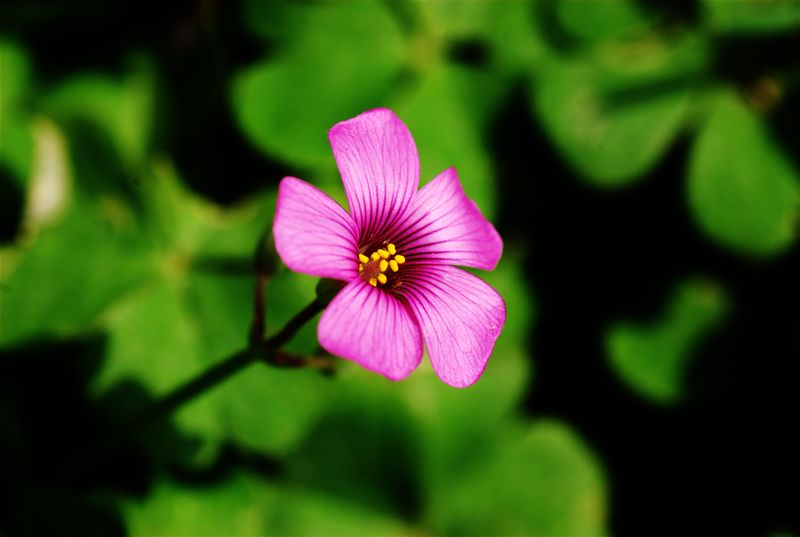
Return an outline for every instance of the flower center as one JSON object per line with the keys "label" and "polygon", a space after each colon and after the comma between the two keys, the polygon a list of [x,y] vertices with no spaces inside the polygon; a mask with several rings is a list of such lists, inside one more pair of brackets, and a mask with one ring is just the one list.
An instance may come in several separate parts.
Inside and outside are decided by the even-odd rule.
{"label": "flower center", "polygon": [[[385,285],[391,280],[396,280],[396,274],[399,270],[400,266],[406,261],[404,256],[397,253],[395,245],[391,243],[387,243],[384,248],[380,248],[373,252],[368,256],[362,253],[358,253],[359,265],[358,269],[360,276],[372,286]],[[393,283],[393,288],[397,285]]]}

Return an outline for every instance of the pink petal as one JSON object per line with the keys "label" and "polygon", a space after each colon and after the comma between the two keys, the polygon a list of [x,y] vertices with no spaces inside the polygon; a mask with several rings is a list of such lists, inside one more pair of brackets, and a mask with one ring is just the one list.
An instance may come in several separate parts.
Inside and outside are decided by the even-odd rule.
{"label": "pink petal", "polygon": [[292,177],[286,177],[280,183],[273,229],[276,248],[281,259],[291,270],[315,276],[331,278],[348,281],[357,276],[358,264],[357,234],[355,224],[345,210],[322,191],[302,180]]}
{"label": "pink petal", "polygon": [[344,287],[323,312],[318,327],[318,338],[321,346],[331,353],[354,361],[366,368],[381,374],[393,380],[400,380],[407,376],[419,365],[422,355],[422,341],[419,328],[402,302],[396,297],[357,278]]}
{"label": "pink petal", "polygon": [[475,203],[465,195],[454,168],[448,168],[419,191],[412,204],[412,208],[396,236],[392,237],[401,253],[409,260],[431,263],[466,266],[492,271],[500,259],[503,247],[502,240],[493,225],[483,216]]}
{"label": "pink petal", "polygon": [[419,160],[415,143],[408,129],[392,111],[387,109],[375,109],[361,114],[352,119],[338,123],[329,131],[329,137],[346,192],[351,214],[361,232],[361,239],[369,240],[393,223],[401,216],[413,198],[419,183]]}
{"label": "pink petal", "polygon": [[460,269],[448,266],[432,265],[423,267],[413,267],[412,280],[401,290],[420,326],[434,370],[445,383],[455,387],[465,387],[474,383],[482,374],[495,343],[505,322],[506,310],[502,297],[490,286],[475,276]]}

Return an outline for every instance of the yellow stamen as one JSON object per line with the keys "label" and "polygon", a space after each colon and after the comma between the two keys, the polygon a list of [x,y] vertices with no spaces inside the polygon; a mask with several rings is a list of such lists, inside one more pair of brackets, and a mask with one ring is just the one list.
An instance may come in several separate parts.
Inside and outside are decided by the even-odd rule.
{"label": "yellow stamen", "polygon": [[396,260],[398,264],[402,264],[405,263],[406,260],[404,256],[402,255],[396,255],[394,259]]}
{"label": "yellow stamen", "polygon": [[371,254],[371,258],[373,261],[377,261],[380,257],[379,253],[378,252],[374,252]]}
{"label": "yellow stamen", "polygon": [[387,277],[385,274],[381,273],[377,276],[378,283],[385,284],[387,283]]}
{"label": "yellow stamen", "polygon": [[361,272],[365,269],[364,268],[363,264],[359,264],[359,272]]}
{"label": "yellow stamen", "polygon": [[368,263],[370,258],[363,254],[359,254],[358,256],[361,263],[364,264]]}
{"label": "yellow stamen", "polygon": [[394,259],[393,259],[389,261],[389,267],[390,265],[392,271],[395,272],[396,272],[399,270],[399,266],[397,261]]}
{"label": "yellow stamen", "polygon": [[381,272],[385,272],[387,270],[389,263],[385,260],[381,260],[379,265],[379,269]]}
{"label": "yellow stamen", "polygon": [[384,259],[388,258],[390,254],[389,253],[387,250],[382,249],[378,249],[377,252],[380,256]]}
{"label": "yellow stamen", "polygon": [[395,255],[396,253],[396,248],[394,244],[391,243],[387,245],[387,247],[388,253],[391,255]]}
{"label": "yellow stamen", "polygon": [[368,279],[368,283],[374,287],[378,286],[377,285],[377,280],[375,277]]}

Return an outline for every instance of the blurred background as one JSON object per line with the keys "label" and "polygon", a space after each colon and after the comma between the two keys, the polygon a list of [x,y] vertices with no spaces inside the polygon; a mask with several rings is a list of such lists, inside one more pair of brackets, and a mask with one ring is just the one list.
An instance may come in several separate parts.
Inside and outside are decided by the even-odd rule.
{"label": "blurred background", "polygon": [[[0,485],[0,535],[513,535],[517,536],[800,535],[798,356],[798,202],[800,198],[800,2],[792,0],[567,1],[501,0],[189,1],[11,0],[0,6]],[[392,108],[408,124],[420,150],[423,183],[450,165],[505,239],[505,255],[496,272],[481,274],[507,299],[508,321],[482,380],[461,391],[440,384],[428,364],[396,384],[339,359],[334,375],[254,365],[145,431],[119,430],[123,419],[246,344],[253,290],[252,252],[271,222],[278,180],[291,173],[345,201],[326,135],[332,124],[379,105]],[[280,268],[267,283],[268,330],[273,333],[314,297],[315,280]],[[286,348],[303,356],[320,355],[312,321]]]}

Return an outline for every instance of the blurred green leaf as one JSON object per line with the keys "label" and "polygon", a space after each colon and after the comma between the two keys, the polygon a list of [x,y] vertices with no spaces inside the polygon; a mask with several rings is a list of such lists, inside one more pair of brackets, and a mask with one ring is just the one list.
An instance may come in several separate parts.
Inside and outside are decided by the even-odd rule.
{"label": "blurred green leaf", "polygon": [[554,58],[535,74],[531,89],[532,103],[553,143],[577,172],[596,185],[610,187],[626,185],[638,179],[655,164],[667,149],[682,125],[698,68],[705,60],[705,43],[698,39],[688,37],[676,43],[669,43],[650,38],[598,49],[593,53],[569,59]]}
{"label": "blurred green leaf", "polygon": [[86,327],[111,303],[144,281],[151,267],[151,260],[134,230],[117,225],[113,213],[114,201],[108,200],[112,208],[81,205],[74,207],[56,227],[44,230],[28,244],[23,246],[24,252],[13,272],[4,283],[3,298],[0,302],[0,316],[3,320],[0,335],[0,345],[7,346],[36,336],[49,335],[66,335]]}
{"label": "blurred green leaf", "polygon": [[661,318],[654,323],[645,325],[626,323],[616,324],[607,332],[605,342],[606,352],[612,366],[623,382],[640,395],[657,403],[670,404],[677,402],[683,396],[685,372],[697,346],[708,333],[721,322],[728,308],[727,298],[720,288],[712,283],[699,280],[688,280],[681,283],[672,296]]}
{"label": "blurred green leaf", "polygon": [[212,487],[204,488],[182,487],[178,485],[164,482],[143,503],[129,502],[125,506],[131,535],[255,536],[268,535],[304,536],[313,535],[345,536],[376,535],[387,536],[408,534],[401,521],[356,503],[311,489],[270,483],[237,473],[230,478]]}
{"label": "blurred green leaf", "polygon": [[759,256],[775,255],[787,249],[795,239],[800,196],[797,170],[781,151],[755,113],[737,96],[728,94],[721,97],[710,119],[700,133],[692,152],[688,177],[688,198],[696,220],[702,230],[721,245],[743,254]]}
{"label": "blurred green leaf", "polygon": [[[111,339],[106,365],[94,389],[98,394],[128,377],[139,381],[160,396],[247,345],[253,299],[252,252],[275,207],[274,192],[245,206],[223,211],[192,195],[179,185],[171,165],[158,163],[153,174],[144,177],[142,186],[148,209],[148,226],[159,262],[149,285],[114,307],[105,318]],[[209,456],[220,442],[235,441],[254,449],[278,454],[302,439],[320,411],[327,383],[317,371],[280,371],[257,363],[200,399],[177,412],[177,422],[185,431],[202,434],[208,442],[202,455]],[[298,276],[284,272],[271,283],[267,292],[268,326],[273,333],[314,297],[313,280],[297,282]],[[305,352],[316,350],[316,338],[311,324],[289,349]]]}
{"label": "blurred green leaf", "polygon": [[422,182],[431,179],[449,167],[456,167],[461,182],[467,195],[477,203],[484,215],[491,218],[496,206],[497,190],[490,159],[483,135],[484,129],[497,105],[502,92],[491,76],[467,68],[450,65],[442,65],[422,79],[418,88],[397,110],[410,129],[419,148]]}
{"label": "blurred green leaf", "polygon": [[402,35],[383,4],[377,2],[331,3],[295,6],[286,9],[298,11],[294,16],[315,31],[293,32],[287,29],[286,46],[281,52],[242,72],[235,78],[232,90],[232,106],[239,125],[254,145],[269,155],[296,165],[317,166],[332,160],[326,133],[335,123],[382,105],[396,80],[405,56],[405,45]]}
{"label": "blurred green leaf", "polygon": [[166,482],[162,483],[142,502],[128,502],[125,507],[128,530],[132,536],[150,536],[154,535],[173,536],[180,535],[217,536],[221,535],[244,536],[264,535],[266,531],[265,513],[269,508],[272,498],[270,492],[255,479],[237,475],[227,481],[212,487],[199,488],[183,487]]}
{"label": "blurred green leaf", "polygon": [[609,39],[635,36],[646,32],[650,24],[642,10],[641,6],[630,0],[603,0],[601,1],[567,1],[553,2],[545,5],[555,9],[558,21],[566,32],[576,37],[589,40],[600,39]]}
{"label": "blurred green leaf", "polygon": [[800,26],[800,3],[794,0],[739,0],[735,1],[727,0],[703,0],[701,3],[704,15],[712,29],[723,32],[763,32],[791,30]]}
{"label": "blurred green leaf", "polygon": [[143,163],[150,145],[154,118],[155,94],[155,77],[153,68],[145,58],[136,58],[129,61],[130,66],[124,75],[116,78],[100,73],[84,73],[73,76],[47,94],[42,101],[43,110],[65,126],[76,121],[88,122],[103,129],[104,134],[111,137],[113,146],[119,153],[118,157],[128,166],[135,167]]}
{"label": "blurred green leaf", "polygon": [[466,465],[455,475],[446,495],[432,500],[426,517],[437,534],[452,535],[533,535],[564,536],[585,535],[600,536],[606,534],[607,508],[603,474],[592,453],[568,427],[556,421],[539,421],[531,425],[516,425],[495,428],[490,439],[484,443],[484,457],[481,463]]}
{"label": "blurred green leaf", "polygon": [[11,172],[11,176],[21,188],[26,185],[31,172],[31,166],[33,159],[34,145],[30,122],[30,104],[26,102],[31,92],[31,76],[29,62],[25,51],[13,42],[0,39],[0,164]]}

